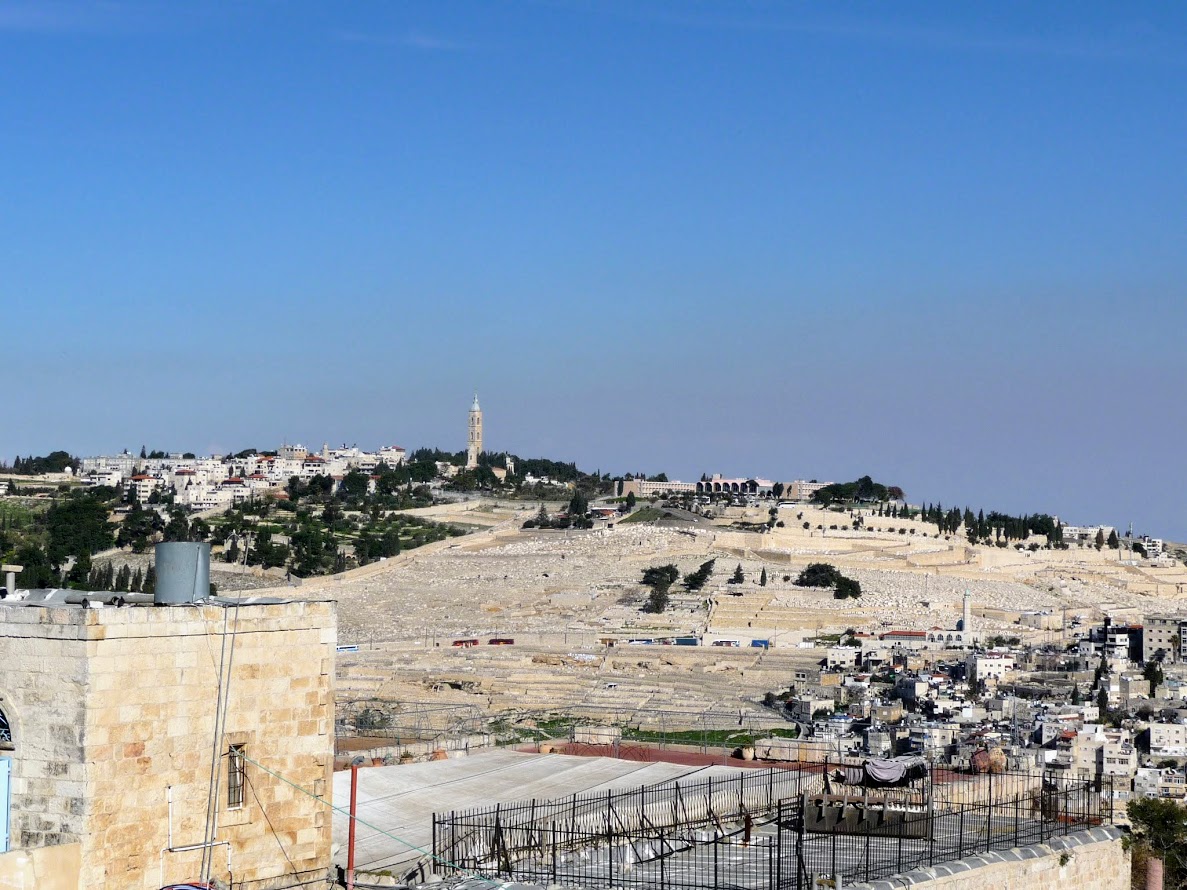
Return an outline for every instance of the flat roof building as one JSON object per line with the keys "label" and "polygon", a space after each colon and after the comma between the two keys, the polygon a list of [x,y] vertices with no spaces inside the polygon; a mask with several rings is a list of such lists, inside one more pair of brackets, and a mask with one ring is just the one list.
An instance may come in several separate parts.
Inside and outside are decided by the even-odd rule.
{"label": "flat roof building", "polygon": [[0,852],[0,886],[61,886],[79,890],[153,890],[171,883],[199,880],[204,856],[210,860],[209,879],[231,883],[236,890],[266,890],[324,879],[330,864],[331,824],[329,804],[315,796],[329,795],[333,762],[333,672],[337,622],[333,602],[205,601],[175,605],[113,605],[113,594],[25,590],[0,601],[0,775],[11,785],[8,799],[0,795],[0,818],[9,842]]}

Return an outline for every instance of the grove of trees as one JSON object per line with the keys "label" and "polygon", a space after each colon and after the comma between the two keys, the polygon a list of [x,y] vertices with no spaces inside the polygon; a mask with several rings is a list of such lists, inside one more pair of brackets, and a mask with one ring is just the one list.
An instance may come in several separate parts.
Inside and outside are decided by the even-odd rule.
{"label": "grove of trees", "polygon": [[796,586],[822,588],[832,588],[836,599],[855,598],[860,597],[862,592],[859,582],[844,575],[831,564],[823,563],[812,563],[803,569],[795,582]]}
{"label": "grove of trees", "polygon": [[852,482],[842,483],[834,483],[824,486],[812,494],[812,501],[825,506],[835,503],[869,502],[895,500],[903,499],[902,489],[896,486],[889,486],[875,482],[867,475]]}

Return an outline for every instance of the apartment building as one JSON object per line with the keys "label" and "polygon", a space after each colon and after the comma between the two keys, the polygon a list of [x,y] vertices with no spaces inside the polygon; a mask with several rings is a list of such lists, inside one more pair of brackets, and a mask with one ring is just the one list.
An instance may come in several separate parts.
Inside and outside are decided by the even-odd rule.
{"label": "apartment building", "polygon": [[1146,617],[1144,621],[1144,631],[1142,643],[1142,658],[1147,662],[1158,660],[1168,663],[1187,662],[1187,617],[1179,616],[1156,615]]}
{"label": "apartment building", "polygon": [[1161,798],[1179,800],[1187,799],[1187,777],[1181,769],[1169,767],[1167,768],[1137,768],[1134,778],[1134,797]]}
{"label": "apartment building", "polygon": [[1150,753],[1153,758],[1187,757],[1187,726],[1177,723],[1151,723],[1149,727],[1150,739]]}

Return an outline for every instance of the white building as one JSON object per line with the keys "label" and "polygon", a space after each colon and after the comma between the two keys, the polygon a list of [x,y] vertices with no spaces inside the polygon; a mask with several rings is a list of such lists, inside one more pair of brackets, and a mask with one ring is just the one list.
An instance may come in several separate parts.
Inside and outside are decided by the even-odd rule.
{"label": "white building", "polygon": [[1158,660],[1168,663],[1187,661],[1187,616],[1156,616],[1146,615],[1143,624],[1143,659],[1147,662]]}
{"label": "white building", "polygon": [[[624,496],[632,493],[639,498],[644,498],[672,493],[684,493],[696,491],[699,483],[688,483],[676,481],[651,481],[644,479],[624,479],[618,486],[618,496]],[[550,484],[546,480],[543,484]]]}
{"label": "white building", "polygon": [[1100,774],[1126,780],[1122,783],[1127,789],[1138,765],[1138,753],[1128,730],[1106,730],[1104,743],[1101,748],[1098,762]]}
{"label": "white building", "polygon": [[971,654],[967,660],[970,679],[993,685],[1001,682],[1013,674],[1015,665],[1013,656],[1008,654],[987,653],[983,654]]}
{"label": "white building", "polygon": [[1187,797],[1187,777],[1181,769],[1170,767],[1166,768],[1137,768],[1134,778],[1134,797],[1161,798],[1182,800]]}
{"label": "white building", "polygon": [[153,493],[162,490],[165,484],[163,479],[155,475],[137,474],[130,478],[128,484],[128,495],[143,504],[147,502]]}
{"label": "white building", "polygon": [[90,470],[83,477],[81,481],[84,486],[106,486],[114,488],[119,488],[123,486],[124,476],[121,470],[109,467]]}
{"label": "white building", "polygon": [[1141,543],[1148,559],[1161,559],[1164,554],[1164,541],[1161,539],[1153,538],[1143,535],[1141,538]]}
{"label": "white building", "polygon": [[1150,737],[1150,753],[1152,757],[1187,757],[1187,726],[1177,723],[1151,723],[1149,727]]}
{"label": "white building", "polygon": [[834,483],[828,482],[823,482],[795,480],[786,484],[782,497],[789,500],[806,502],[811,500],[815,493],[821,489]]}
{"label": "white building", "polygon": [[277,453],[277,457],[290,460],[301,461],[308,456],[309,452],[304,446],[299,444],[293,445],[286,444],[281,446]]}
{"label": "white building", "polygon": [[1115,532],[1114,527],[1102,525],[1094,526],[1079,526],[1063,525],[1062,530],[1062,539],[1065,544],[1076,544],[1095,545],[1099,533],[1102,537],[1102,543],[1107,541],[1111,534]]}
{"label": "white building", "polygon": [[831,646],[827,651],[827,665],[829,669],[842,668],[855,668],[858,664],[861,650],[859,646]]}
{"label": "white building", "polygon": [[402,447],[393,445],[381,448],[377,455],[378,461],[383,463],[392,468],[402,465],[406,462],[406,450]]}

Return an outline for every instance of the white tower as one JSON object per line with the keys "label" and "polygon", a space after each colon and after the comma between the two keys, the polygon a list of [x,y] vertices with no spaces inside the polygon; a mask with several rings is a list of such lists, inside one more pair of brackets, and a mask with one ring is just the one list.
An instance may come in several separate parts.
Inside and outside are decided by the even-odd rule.
{"label": "white tower", "polygon": [[971,633],[971,599],[970,594],[966,589],[963,599],[963,615],[960,629],[966,634]]}
{"label": "white tower", "polygon": [[467,459],[466,468],[474,468],[478,466],[478,458],[483,449],[482,413],[476,392],[469,413]]}

